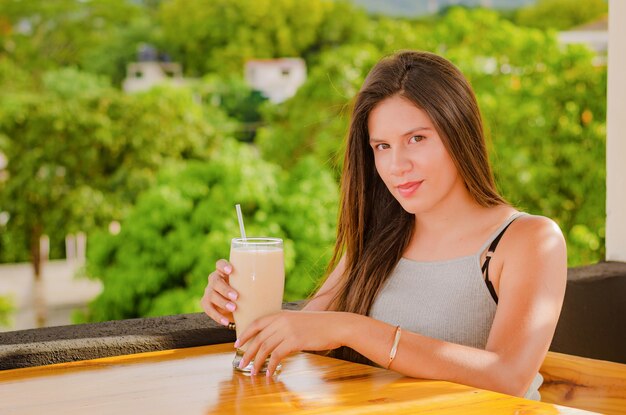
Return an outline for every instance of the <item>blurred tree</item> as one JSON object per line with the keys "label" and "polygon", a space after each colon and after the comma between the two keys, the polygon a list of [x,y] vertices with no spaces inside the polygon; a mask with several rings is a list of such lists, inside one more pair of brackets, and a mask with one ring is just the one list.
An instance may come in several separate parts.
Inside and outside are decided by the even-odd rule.
{"label": "blurred tree", "polygon": [[[0,262],[23,262],[28,260],[27,240],[24,235],[8,232],[6,226],[9,219],[8,212],[4,211],[1,203],[0,205]],[[31,90],[35,87],[32,79],[26,72],[22,70],[9,59],[5,57],[0,56],[0,89],[3,93],[0,99],[4,101],[6,106],[9,101],[6,98],[25,90]],[[5,168],[6,158],[1,149],[7,145],[7,137],[0,132],[0,190],[8,178],[8,174]],[[0,108],[0,114],[7,109]]]}
{"label": "blurred tree", "polygon": [[135,207],[123,222],[121,231],[117,236],[102,232],[90,238],[87,273],[104,281],[104,292],[90,304],[88,313],[77,319],[92,321],[199,311],[199,299],[206,283],[206,276],[214,269],[217,258],[228,258],[230,239],[239,233],[234,208],[235,203],[241,203],[248,235],[270,235],[284,238],[287,281],[285,298],[290,300],[303,298],[311,291],[322,273],[331,253],[336,225],[337,187],[330,173],[312,159],[304,160],[289,174],[261,159],[252,147],[227,139],[222,141],[209,162],[190,162],[172,165],[161,172],[156,186],[141,194]]}
{"label": "blurred tree", "polygon": [[550,216],[561,225],[568,241],[570,267],[603,259],[604,239],[605,179],[604,160],[605,142],[606,68],[593,66],[591,52],[582,47],[560,47],[553,34],[517,26],[491,11],[451,8],[432,29],[400,22],[395,26],[382,19],[372,23],[369,40],[366,45],[347,45],[324,54],[294,98],[278,106],[264,107],[265,126],[260,129],[257,140],[263,154],[288,169],[303,156],[313,155],[321,162],[334,167],[337,178],[342,157],[341,144],[348,128],[349,104],[367,72],[380,56],[397,49],[404,44],[442,54],[456,63],[472,82],[484,115],[494,167],[501,190],[514,204],[530,212]]}
{"label": "blurred tree", "polygon": [[539,0],[535,3],[518,9],[514,16],[514,21],[520,25],[546,29],[564,30],[586,23],[603,16],[608,12],[608,5],[606,0]]}
{"label": "blurred tree", "polygon": [[[316,1],[321,1],[325,8],[324,16],[316,30],[316,36],[314,41],[308,47],[301,51],[300,55],[304,58],[308,65],[313,66],[317,64],[323,53],[348,44],[360,43],[366,40],[368,32],[370,19],[363,9],[356,7],[351,0],[333,0],[329,2],[326,0],[313,0]],[[292,30],[297,32],[299,30],[296,25]]]}
{"label": "blurred tree", "polygon": [[[423,22],[367,16],[345,1],[159,0],[82,0],[34,1],[3,0],[0,4],[0,146],[9,163],[0,172],[0,261],[23,261],[40,232],[49,233],[54,242],[70,231],[94,229],[114,218],[123,222],[121,235],[90,235],[89,274],[103,279],[106,289],[83,318],[94,320],[194,311],[215,259],[228,255],[228,240],[238,233],[231,205],[242,202],[250,231],[285,237],[288,275],[285,299],[306,297],[323,272],[334,238],[337,180],[342,160],[342,143],[348,127],[350,104],[369,69],[381,56],[405,48],[434,51],[454,61],[471,80],[482,110],[498,184],[505,196],[521,209],[555,218],[567,237],[570,267],[603,259],[605,186],[604,181],[606,68],[591,65],[592,54],[583,47],[560,47],[553,32],[518,26],[491,11],[454,8]],[[182,91],[163,88],[136,95],[124,95],[110,86],[119,83],[140,42],[152,42],[181,62],[189,75],[206,76]],[[308,64],[308,78],[295,97],[277,106],[268,102],[246,86],[241,76],[245,59],[303,56]],[[578,24],[606,11],[606,2],[539,1],[537,14],[518,18],[538,27],[559,29]],[[261,126],[255,139],[261,154],[228,138],[252,139],[241,126]],[[104,76],[87,75],[75,68],[85,69]],[[199,159],[184,166],[178,160]],[[65,64],[73,67],[49,71]]]}
{"label": "blurred tree", "polygon": [[311,70],[304,85],[300,87],[295,97],[280,105],[267,105],[262,108],[264,125],[258,132],[256,141],[265,157],[278,163],[285,168],[289,169],[302,157],[312,154],[320,161],[333,169],[337,178],[339,177],[343,154],[342,144],[348,129],[351,102],[361,85],[368,71],[383,55],[390,54],[410,44],[412,48],[428,49],[427,37],[427,29],[418,24],[385,18],[381,18],[369,22],[361,28],[364,34],[364,43],[353,43],[331,49],[321,55],[317,64]]}
{"label": "blurred tree", "polygon": [[107,58],[119,65],[119,59],[136,50],[136,44],[130,41],[142,36],[131,36],[137,29],[134,19],[140,19],[145,10],[133,2],[125,0],[92,0],[88,2],[77,0],[31,0],[27,1],[15,0],[3,0],[0,4],[0,55],[7,55],[23,68],[37,74],[48,69],[68,65],[80,65],[86,63],[93,68],[111,75],[109,68],[104,70],[99,52],[111,53]]}
{"label": "blurred tree", "polygon": [[304,85],[300,87],[295,97],[278,106],[274,105],[266,105],[263,109],[265,125],[259,129],[256,141],[265,157],[272,160],[287,169],[291,169],[300,159],[308,155],[313,155],[322,163],[333,169],[338,177],[342,159],[342,144],[347,131],[350,113],[350,102],[358,90],[367,72],[380,56],[378,49],[368,45],[359,44],[340,47],[323,54],[319,64],[312,69]]}
{"label": "blurred tree", "polygon": [[[110,133],[115,139],[111,143],[108,153],[102,155],[102,168],[107,174],[107,192],[114,195],[121,201],[123,206],[130,207],[140,192],[153,184],[155,179],[155,174],[169,159],[207,159],[214,143],[237,128],[238,123],[217,107],[207,108],[199,103],[195,93],[190,89],[182,89],[166,87],[158,87],[146,92],[131,95],[119,94],[118,99],[110,103],[107,113],[111,120]],[[118,218],[122,218],[126,215],[122,211]]]}
{"label": "blurred tree", "polygon": [[31,75],[25,70],[21,68],[12,60],[4,56],[0,56],[0,88],[4,94],[6,94],[32,90],[35,86],[35,83]]}
{"label": "blurred tree", "polygon": [[[271,58],[301,56],[306,58],[311,54],[352,40],[353,34],[359,31],[366,18],[365,14],[344,1],[316,0],[305,1],[283,0],[201,0],[190,2],[183,0],[174,0],[161,3],[159,17],[163,32],[162,48],[169,51],[184,67],[186,72],[193,76],[214,72],[224,75],[235,73],[242,74],[245,61],[251,58]],[[351,19],[344,19],[349,14]]]}
{"label": "blurred tree", "polygon": [[[155,172],[170,159],[196,158],[203,159],[208,155],[211,143],[219,134],[213,125],[228,124],[228,118],[216,109],[207,115],[188,90],[161,89],[135,95],[125,95],[111,88],[106,80],[70,68],[44,73],[40,90],[1,95],[0,100],[0,151],[8,159],[0,183],[0,205],[5,216],[2,226],[2,259],[15,260],[25,250],[29,252],[37,280],[40,274],[39,240],[42,234],[49,234],[52,240],[62,240],[66,234],[79,230],[87,231],[110,220],[123,218],[126,210],[134,201],[138,192],[153,184]],[[27,243],[27,247],[8,243]]]}
{"label": "blurred tree", "polygon": [[268,100],[258,91],[253,90],[240,75],[220,76],[213,74],[208,74],[199,81],[194,83],[194,91],[200,98],[204,104],[210,108],[216,107],[226,112],[229,117],[239,121],[238,130],[233,132],[236,138],[241,141],[252,142],[256,134],[256,130],[262,121],[260,109],[262,104]]}
{"label": "blurred tree", "polygon": [[10,318],[11,312],[12,314],[14,308],[12,298],[4,296],[0,296],[0,326],[9,326],[11,323]]}
{"label": "blurred tree", "polygon": [[114,86],[120,86],[127,74],[127,63],[137,61],[138,53],[141,46],[147,44],[157,44],[160,39],[160,32],[151,13],[146,13],[134,18],[125,25],[114,26],[108,29],[106,37],[99,40],[82,54],[79,63],[80,68],[86,71],[108,76]]}
{"label": "blurred tree", "polygon": [[[0,185],[0,200],[3,211],[8,217],[4,227],[8,233],[22,235],[15,239],[27,242],[36,275],[39,276],[39,239],[44,232],[52,232],[59,226],[66,227],[65,221],[77,195],[83,192],[88,193],[91,187],[86,187],[86,182],[92,179],[91,166],[97,163],[97,147],[90,148],[90,144],[103,136],[107,120],[98,113],[87,110],[80,105],[94,98],[86,95],[80,103],[78,99],[67,101],[54,92],[39,95],[32,90],[19,93],[3,95],[0,100],[1,116],[0,123],[0,150],[7,158],[3,181]],[[50,88],[58,87],[59,94],[64,87],[76,88],[80,91],[94,91],[97,95],[110,93],[102,80],[90,76],[78,77],[73,84],[66,79],[61,72],[57,83],[52,80],[54,74],[48,74],[46,82]],[[8,250],[23,250],[23,246],[7,246]]]}
{"label": "blurred tree", "polygon": [[505,197],[522,209],[551,217],[560,225],[567,239],[569,266],[576,266],[604,259],[605,171],[606,68],[592,65],[593,52],[581,46],[564,47],[558,44],[554,33],[516,26],[491,11],[483,10],[470,11],[458,8],[452,10],[438,23],[434,38],[438,45],[437,51],[457,63],[473,84],[484,117],[487,133],[491,140],[492,160],[498,184]]}

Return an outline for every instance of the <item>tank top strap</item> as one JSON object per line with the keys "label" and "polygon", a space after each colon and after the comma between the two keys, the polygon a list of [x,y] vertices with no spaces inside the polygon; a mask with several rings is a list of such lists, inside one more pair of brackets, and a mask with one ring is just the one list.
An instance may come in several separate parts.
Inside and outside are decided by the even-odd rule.
{"label": "tank top strap", "polygon": [[498,228],[484,243],[476,254],[476,255],[480,256],[490,245],[507,226],[514,220],[521,216],[526,215],[526,212],[516,212],[504,221]]}

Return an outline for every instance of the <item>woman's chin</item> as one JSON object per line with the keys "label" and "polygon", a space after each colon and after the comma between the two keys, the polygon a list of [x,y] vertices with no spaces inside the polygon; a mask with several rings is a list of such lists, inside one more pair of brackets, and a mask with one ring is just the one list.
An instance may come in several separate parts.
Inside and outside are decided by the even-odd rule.
{"label": "woman's chin", "polygon": [[418,206],[416,203],[408,203],[405,201],[399,201],[399,202],[402,207],[407,213],[415,215],[423,211],[423,207]]}

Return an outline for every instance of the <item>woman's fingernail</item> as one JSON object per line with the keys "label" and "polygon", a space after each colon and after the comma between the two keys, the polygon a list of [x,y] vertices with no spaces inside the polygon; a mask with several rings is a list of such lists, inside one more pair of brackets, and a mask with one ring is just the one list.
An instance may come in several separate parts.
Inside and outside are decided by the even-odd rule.
{"label": "woman's fingernail", "polygon": [[244,367],[244,360],[241,360],[238,366],[240,368],[238,369],[243,369]]}
{"label": "woman's fingernail", "polygon": [[235,304],[229,302],[229,303],[226,304],[226,308],[230,311],[234,311],[236,307]]}
{"label": "woman's fingernail", "polygon": [[271,373],[268,369],[266,372],[266,377],[269,378],[271,377]]}
{"label": "woman's fingernail", "polygon": [[229,298],[234,301],[237,300],[237,294],[233,292],[229,292],[228,295]]}
{"label": "woman's fingernail", "polygon": [[240,344],[239,340],[236,340],[234,344],[234,347],[238,348],[240,345]]}
{"label": "woman's fingernail", "polygon": [[228,265],[224,267],[224,271],[227,273],[230,273],[232,271],[232,267],[229,265]]}
{"label": "woman's fingernail", "polygon": [[227,326],[228,326],[229,322],[226,318],[222,318],[220,321],[222,325]]}

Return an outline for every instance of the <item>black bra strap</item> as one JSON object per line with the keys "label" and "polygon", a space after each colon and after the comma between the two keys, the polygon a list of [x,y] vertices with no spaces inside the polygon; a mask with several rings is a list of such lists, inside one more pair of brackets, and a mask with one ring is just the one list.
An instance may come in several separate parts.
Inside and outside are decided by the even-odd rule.
{"label": "black bra strap", "polygon": [[493,241],[489,247],[487,252],[485,261],[482,266],[481,270],[484,275],[486,285],[490,293],[496,304],[498,304],[498,297],[494,287],[492,283],[489,279],[488,272],[488,267],[492,256],[496,248],[504,233],[513,222],[516,218],[515,218],[501,231]]}

